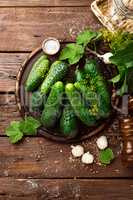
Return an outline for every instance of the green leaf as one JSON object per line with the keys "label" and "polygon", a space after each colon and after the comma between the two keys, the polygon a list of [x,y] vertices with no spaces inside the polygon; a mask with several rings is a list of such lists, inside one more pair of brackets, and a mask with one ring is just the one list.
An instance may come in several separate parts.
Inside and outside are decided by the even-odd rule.
{"label": "green leaf", "polygon": [[69,64],[72,64],[70,65],[77,63],[82,57],[84,53],[84,47],[81,45],[79,45],[75,43],[69,43],[71,44],[67,44],[65,48],[61,51],[59,58],[60,60],[64,60],[68,59]]}
{"label": "green leaf", "polygon": [[117,92],[117,95],[121,96],[126,93],[128,92],[128,88],[129,88],[129,92],[133,91],[132,90],[132,79],[129,75],[129,70],[130,72],[133,68],[133,41],[129,41],[131,42],[127,42],[125,46],[122,48],[116,51],[114,55],[111,57],[110,58],[111,63],[115,64],[117,66],[120,76],[118,74],[118,76],[113,78],[112,81],[114,81],[114,83],[121,81],[122,82],[123,80],[123,83]]}
{"label": "green leaf", "polygon": [[133,41],[129,43],[125,46],[125,47],[117,51],[116,52],[111,58],[110,56],[110,59],[111,63],[116,65],[117,66],[123,66],[127,68],[132,68],[133,66]]}
{"label": "green leaf", "polygon": [[16,143],[22,139],[23,135],[23,133],[20,129],[20,122],[14,121],[13,122],[12,121],[10,125],[6,130],[6,135],[9,136],[9,141],[10,139],[11,143]]}
{"label": "green leaf", "polygon": [[98,34],[98,33],[93,31],[89,29],[85,30],[78,35],[76,40],[77,44],[79,44],[85,46],[89,43],[92,39],[97,37],[97,39],[99,35]]}
{"label": "green leaf", "polygon": [[128,92],[128,86],[126,80],[126,76],[125,74],[125,78],[123,83],[120,89],[118,90],[117,90],[116,94],[120,96],[121,96]]}
{"label": "green leaf", "polygon": [[108,148],[104,150],[101,150],[99,155],[99,159],[101,163],[106,165],[112,163],[110,162],[114,159],[114,155],[113,152],[111,148]]}
{"label": "green leaf", "polygon": [[25,120],[21,121],[20,124],[20,128],[22,132],[26,135],[36,135],[37,133],[37,127],[38,129],[41,125],[41,123],[37,120],[32,117],[26,117]]}
{"label": "green leaf", "polygon": [[112,83],[116,83],[120,81],[120,74],[117,75],[108,81],[114,82]]}
{"label": "green leaf", "polygon": [[65,60],[69,58],[70,57],[70,53],[71,49],[68,44],[67,46],[66,44],[66,47],[62,49],[62,51],[60,53],[59,60]]}

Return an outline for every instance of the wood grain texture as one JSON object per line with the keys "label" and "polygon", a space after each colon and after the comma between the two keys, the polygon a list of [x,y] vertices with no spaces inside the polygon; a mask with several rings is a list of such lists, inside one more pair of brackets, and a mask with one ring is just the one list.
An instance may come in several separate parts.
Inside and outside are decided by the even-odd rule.
{"label": "wood grain texture", "polygon": [[110,142],[110,146],[111,146],[115,154],[116,159],[114,160],[112,164],[106,167],[100,165],[98,159],[98,150],[95,143],[96,141],[96,137],[94,137],[89,140],[81,143],[84,147],[86,151],[90,151],[95,157],[95,163],[91,165],[85,165],[81,163],[80,159],[74,159],[71,154],[71,149],[70,145],[62,144],[57,143],[49,141],[42,137],[33,137],[35,138],[29,137],[25,138],[20,144],[15,145],[9,144],[8,138],[4,137],[0,137],[0,176],[10,177],[29,178],[29,177],[36,178],[70,178],[79,177],[77,178],[85,177],[83,178],[101,177],[105,178],[110,177],[133,177],[133,172],[129,169],[122,166],[120,156],[120,152],[118,142],[115,137],[114,139],[117,144],[112,144],[112,139],[108,136]]}
{"label": "wood grain texture", "polygon": [[0,7],[8,6],[12,7],[17,6],[33,6],[31,7],[40,6],[47,6],[52,7],[57,6],[61,7],[59,6],[88,6],[92,0],[0,0]]}
{"label": "wood grain texture", "polygon": [[10,122],[16,120],[20,120],[21,118],[20,119],[20,114],[19,114],[17,106],[16,107],[15,96],[13,95],[8,94],[2,95],[0,93],[0,135],[5,135],[5,130],[7,126],[8,126]]}
{"label": "wood grain texture", "polygon": [[53,200],[57,199],[62,200],[69,200],[67,199],[74,200],[94,200],[92,199],[98,200],[107,199],[116,200],[132,200],[133,198],[133,184],[132,180],[124,180],[126,179],[118,180],[96,180],[92,179],[88,180],[62,180],[56,179],[58,180],[34,179],[13,179],[1,178],[0,181],[0,200],[10,199],[12,200],[16,200],[20,199],[25,200],[29,199],[36,200]]}
{"label": "wood grain texture", "polygon": [[[28,57],[29,53],[13,53],[9,52],[11,53],[0,53],[0,65],[9,65],[7,64],[11,65],[22,64],[27,57]],[[12,67],[14,68],[13,65]]]}
{"label": "wood grain texture", "polygon": [[21,66],[21,65],[29,54],[25,53],[19,53],[21,54],[15,53],[17,54],[11,53],[0,53],[0,92],[6,92],[4,93],[14,92],[15,90],[16,74],[17,76],[18,71]]}
{"label": "wood grain texture", "polygon": [[20,67],[20,64],[0,64],[0,92],[6,92],[6,93],[10,92],[14,92],[15,90],[15,88],[16,76]]}
{"label": "wood grain texture", "polygon": [[86,27],[89,26],[92,28],[96,29],[101,26],[95,18],[90,9],[90,7],[53,7],[49,8],[45,7],[43,8],[37,7],[31,8],[23,7],[11,8],[0,8],[0,51],[30,51],[39,46],[46,37],[52,36],[58,38],[63,41],[74,41],[77,34]]}

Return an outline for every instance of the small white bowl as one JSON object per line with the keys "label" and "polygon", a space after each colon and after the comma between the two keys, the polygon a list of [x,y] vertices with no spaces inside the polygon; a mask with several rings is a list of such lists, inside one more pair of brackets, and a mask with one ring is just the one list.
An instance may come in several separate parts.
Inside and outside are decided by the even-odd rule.
{"label": "small white bowl", "polygon": [[59,52],[60,48],[60,44],[58,40],[58,39],[50,37],[46,39],[45,39],[42,44],[42,48],[45,54],[50,55],[54,55]]}

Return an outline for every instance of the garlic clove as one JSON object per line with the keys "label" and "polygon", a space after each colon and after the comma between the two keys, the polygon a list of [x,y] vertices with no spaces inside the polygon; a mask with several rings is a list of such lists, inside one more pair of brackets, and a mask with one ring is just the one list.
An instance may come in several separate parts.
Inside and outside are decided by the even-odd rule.
{"label": "garlic clove", "polygon": [[81,157],[84,153],[84,149],[81,145],[77,145],[75,146],[71,146],[72,150],[73,151],[71,151],[73,156],[76,158],[77,157]]}
{"label": "garlic clove", "polygon": [[100,56],[103,60],[105,64],[110,64],[112,62],[108,59],[114,55],[110,52],[108,52],[103,55],[100,55]]}
{"label": "garlic clove", "polygon": [[88,152],[84,154],[83,154],[81,159],[82,163],[87,164],[92,164],[94,161],[94,156]]}
{"label": "garlic clove", "polygon": [[99,149],[102,150],[103,150],[108,147],[108,143],[107,138],[106,136],[101,136],[97,139],[96,143]]}

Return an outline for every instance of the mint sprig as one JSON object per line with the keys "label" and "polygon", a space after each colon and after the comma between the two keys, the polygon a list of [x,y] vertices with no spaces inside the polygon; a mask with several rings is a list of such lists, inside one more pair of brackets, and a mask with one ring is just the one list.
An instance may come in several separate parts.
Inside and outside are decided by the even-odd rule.
{"label": "mint sprig", "polygon": [[11,143],[14,144],[18,142],[22,139],[24,135],[35,135],[37,134],[37,130],[41,125],[41,123],[37,120],[32,117],[27,117],[23,120],[19,121],[12,121],[9,126],[6,130],[6,135],[8,136]]}
{"label": "mint sprig", "polygon": [[115,158],[114,155],[114,154],[111,148],[106,148],[105,150],[101,150],[99,154],[99,159],[102,164],[106,165],[110,164],[113,159]]}

